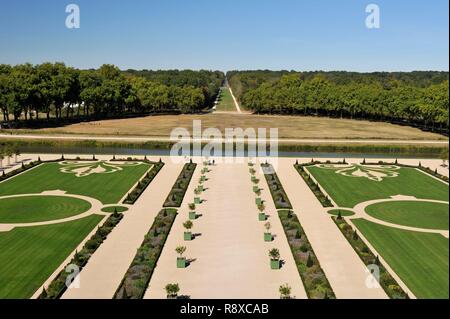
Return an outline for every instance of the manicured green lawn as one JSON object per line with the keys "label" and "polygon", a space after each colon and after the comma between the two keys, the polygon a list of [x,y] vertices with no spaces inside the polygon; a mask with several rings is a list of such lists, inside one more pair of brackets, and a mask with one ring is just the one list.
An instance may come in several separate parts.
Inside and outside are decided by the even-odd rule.
{"label": "manicured green lawn", "polygon": [[34,293],[63,262],[68,256],[95,227],[102,220],[103,216],[93,215],[82,219],[70,222],[60,224],[27,228],[17,228],[7,232],[0,232],[0,299],[25,298],[30,298]]}
{"label": "manicured green lawn", "polygon": [[224,87],[223,86],[221,93],[221,99],[218,105],[217,106],[217,111],[236,111],[236,107],[234,103],[233,99],[230,92],[228,88]]}
{"label": "manicured green lawn", "polygon": [[308,167],[309,172],[314,176],[319,183],[340,207],[345,207],[352,208],[359,203],[376,199],[385,199],[391,196],[400,195],[414,196],[418,198],[448,201],[449,189],[447,185],[427,175],[412,168],[400,168],[398,177],[385,178],[380,182],[361,177],[351,177],[338,174],[333,170],[315,167]]}
{"label": "manicured green lawn", "polygon": [[392,228],[370,222],[363,219],[354,219],[353,222],[361,233],[365,236],[391,267],[418,298],[435,298],[449,299],[449,240],[439,234],[435,234],[414,232]]}
{"label": "manicured green lawn", "polygon": [[400,201],[396,202],[390,202],[375,204],[367,207],[366,211],[369,215],[381,220],[401,225],[422,228],[448,230],[449,228],[449,205],[436,203],[407,201]]}
{"label": "manicured green lawn", "polygon": [[69,193],[87,196],[95,198],[99,200],[104,204],[113,204],[118,202],[143,175],[150,168],[150,164],[144,164],[133,166],[123,167],[122,170],[107,174],[92,174],[88,176],[78,177],[74,174],[68,173],[62,173],[60,170],[62,166],[58,163],[46,163],[40,166],[6,181],[0,184],[0,196],[19,194],[40,193],[44,191],[53,190],[63,190]]}
{"label": "manicured green lawn", "polygon": [[91,204],[88,202],[80,199],[60,196],[29,196],[25,197],[0,199],[0,223],[28,223],[60,219],[80,214],[87,211],[91,208]]}

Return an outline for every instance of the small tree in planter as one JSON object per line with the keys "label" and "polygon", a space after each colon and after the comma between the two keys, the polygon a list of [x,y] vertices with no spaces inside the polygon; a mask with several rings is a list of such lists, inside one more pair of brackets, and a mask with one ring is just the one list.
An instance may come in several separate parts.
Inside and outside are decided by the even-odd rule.
{"label": "small tree in planter", "polygon": [[187,241],[191,241],[193,239],[193,235],[191,231],[191,230],[193,227],[194,226],[192,221],[189,220],[184,223],[183,222],[183,227],[187,230],[184,233],[184,240]]}
{"label": "small tree in planter", "polygon": [[184,246],[178,246],[175,250],[179,256],[178,258],[177,256],[177,268],[186,268],[187,266],[187,261],[185,257],[183,257],[183,255],[186,251],[186,247]]}
{"label": "small tree in planter", "polygon": [[195,197],[194,199],[194,203],[197,204],[201,204],[201,200],[200,197]]}
{"label": "small tree in planter", "polygon": [[258,197],[258,198],[255,199],[256,206],[257,205],[259,205],[257,206],[262,205],[262,199]]}
{"label": "small tree in planter", "polygon": [[287,284],[283,285],[281,285],[279,289],[280,295],[280,299],[285,299],[283,300],[290,299],[291,299],[291,287]]}
{"label": "small tree in planter", "polygon": [[259,222],[260,221],[265,221],[267,216],[266,215],[264,212],[265,208],[265,205],[264,204],[260,204],[259,206],[258,204],[258,210],[260,211],[258,215]]}
{"label": "small tree in planter", "polygon": [[280,257],[280,253],[278,249],[275,248],[271,250],[270,249],[269,253],[271,269],[276,270],[280,269],[281,267]]}
{"label": "small tree in planter", "polygon": [[271,226],[270,222],[266,222],[268,223],[265,223],[264,228],[265,226],[266,231],[264,235],[264,241],[267,242],[271,242],[273,239],[273,237],[270,231],[271,227]]}
{"label": "small tree in planter", "polygon": [[177,299],[180,289],[178,284],[168,284],[165,286],[166,296],[167,294],[167,299]]}

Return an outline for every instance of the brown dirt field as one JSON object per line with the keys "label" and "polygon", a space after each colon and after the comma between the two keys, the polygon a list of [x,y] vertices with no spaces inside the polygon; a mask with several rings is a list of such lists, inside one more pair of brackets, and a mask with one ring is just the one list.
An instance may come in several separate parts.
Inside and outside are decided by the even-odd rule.
{"label": "brown dirt field", "polygon": [[125,136],[141,136],[168,137],[173,129],[177,127],[185,128],[191,131],[194,120],[202,120],[202,130],[211,127],[217,128],[223,132],[225,128],[279,128],[279,138],[303,139],[301,138],[359,139],[433,140],[448,140],[442,135],[425,132],[415,128],[378,122],[361,121],[344,119],[335,119],[312,117],[259,115],[245,114],[221,114],[191,115],[173,115],[151,116],[129,119],[107,120],[75,124],[60,128],[33,130],[33,133],[58,134],[79,134]]}

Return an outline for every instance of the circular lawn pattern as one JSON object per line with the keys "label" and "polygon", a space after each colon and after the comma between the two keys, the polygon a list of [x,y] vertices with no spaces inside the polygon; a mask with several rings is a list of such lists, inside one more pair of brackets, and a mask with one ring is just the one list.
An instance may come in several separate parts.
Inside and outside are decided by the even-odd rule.
{"label": "circular lawn pattern", "polygon": [[127,207],[119,206],[109,206],[101,209],[102,212],[110,213],[114,213],[115,209],[116,209],[118,213],[122,213],[123,212],[128,211],[128,209]]}
{"label": "circular lawn pattern", "polygon": [[60,196],[25,196],[23,197],[13,197],[0,199],[0,223],[6,224],[23,223],[29,223],[42,222],[56,220],[74,216],[81,214],[87,211],[91,208],[91,204],[88,202],[77,198]]}
{"label": "circular lawn pattern", "polygon": [[449,230],[449,204],[435,203],[422,201],[394,201],[392,202],[387,202],[370,205],[366,209],[366,213],[374,218],[399,225],[426,229]]}
{"label": "circular lawn pattern", "polygon": [[355,215],[356,214],[352,211],[343,209],[331,209],[333,210],[329,210],[328,213],[329,214],[336,216],[338,216],[340,211],[342,217],[346,217]]}

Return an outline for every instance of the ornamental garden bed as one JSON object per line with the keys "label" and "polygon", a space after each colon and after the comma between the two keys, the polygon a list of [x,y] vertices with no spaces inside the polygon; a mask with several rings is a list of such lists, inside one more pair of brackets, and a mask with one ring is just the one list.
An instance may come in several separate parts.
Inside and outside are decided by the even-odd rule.
{"label": "ornamental garden bed", "polygon": [[[133,190],[129,193],[128,194],[126,198],[123,202],[123,204],[126,204],[131,205],[135,203],[160,171],[164,165],[164,163],[160,162],[156,163],[153,163],[152,167],[147,173],[137,184]],[[151,162],[147,162],[145,163],[149,163]]]}
{"label": "ornamental garden bed", "polygon": [[261,164],[262,170],[263,168],[264,175],[268,184],[269,188],[271,194],[276,208],[279,209],[292,209],[292,206],[288,197],[278,177],[273,168],[271,164]]}
{"label": "ornamental garden bed", "polygon": [[299,273],[302,279],[308,298],[313,299],[335,299],[335,296],[331,286],[324,272],[304,231],[296,215],[291,210],[280,210],[278,213],[280,219],[289,244]]}
{"label": "ornamental garden bed", "polygon": [[114,299],[142,299],[149,283],[167,238],[177,214],[177,210],[173,209],[164,209],[159,212],[139,249],[114,296]]}
{"label": "ornamental garden bed", "polygon": [[182,170],[170,192],[164,203],[163,207],[180,207],[184,198],[186,192],[191,180],[196,168],[197,164],[191,162],[184,165]]}

